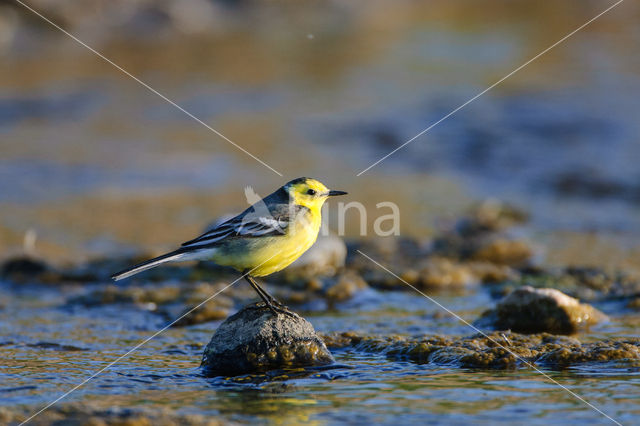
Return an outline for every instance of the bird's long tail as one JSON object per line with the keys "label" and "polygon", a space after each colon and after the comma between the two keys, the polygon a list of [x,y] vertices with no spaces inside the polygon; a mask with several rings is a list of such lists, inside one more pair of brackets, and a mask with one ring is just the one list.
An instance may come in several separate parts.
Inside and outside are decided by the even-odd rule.
{"label": "bird's long tail", "polygon": [[111,276],[112,279],[116,281],[129,277],[167,262],[178,260],[188,260],[192,258],[192,254],[180,249],[143,262],[132,267],[119,272]]}

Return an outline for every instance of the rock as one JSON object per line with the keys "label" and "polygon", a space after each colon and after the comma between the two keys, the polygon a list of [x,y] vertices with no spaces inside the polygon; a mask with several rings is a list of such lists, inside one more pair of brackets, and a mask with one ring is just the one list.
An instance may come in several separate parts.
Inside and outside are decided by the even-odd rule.
{"label": "rock", "polygon": [[543,288],[537,289],[529,286],[525,286],[515,290],[501,300],[493,310],[486,311],[476,323],[480,326],[490,326],[497,329],[506,330],[511,330],[524,333],[536,333],[545,332],[561,334],[571,334],[576,332],[581,328],[587,327],[607,319],[606,315],[589,305],[580,303],[577,299],[571,297],[557,290],[549,288]]}
{"label": "rock", "polygon": [[548,352],[539,357],[538,361],[542,364],[551,365],[558,367],[566,367],[572,365],[581,363],[602,362],[620,361],[620,366],[623,367],[633,361],[637,365],[640,358],[640,345],[637,339],[623,339],[621,340],[609,340],[581,345],[574,345],[567,347],[561,347]]}
{"label": "rock", "polygon": [[7,260],[2,266],[1,277],[17,282],[22,282],[34,279],[40,276],[49,270],[49,267],[43,261],[24,256],[26,257],[18,257]]}
{"label": "rock", "polygon": [[636,297],[628,301],[627,306],[629,308],[635,310],[640,310],[640,297]]}
{"label": "rock", "polygon": [[367,283],[358,275],[354,273],[344,273],[346,274],[341,274],[333,285],[327,289],[326,294],[327,299],[332,302],[338,302],[347,300],[353,297],[357,292],[368,288]]}
{"label": "rock", "polygon": [[518,272],[512,268],[506,265],[498,265],[488,262],[477,261],[473,262],[468,262],[467,265],[475,277],[480,281],[484,283],[497,283],[518,279],[520,276]]}
{"label": "rock", "polygon": [[517,266],[526,265],[529,260],[532,256],[533,252],[528,243],[520,240],[512,240],[501,238],[488,241],[485,245],[480,247],[470,256],[474,260],[485,261],[490,262],[495,264]]}
{"label": "rock", "polygon": [[[414,286],[423,289],[459,289],[472,287],[481,283],[502,283],[508,280],[514,280],[520,277],[518,271],[506,265],[499,265],[482,261],[461,261],[439,256],[432,256],[415,260],[414,265],[404,268],[397,266],[391,269],[396,271],[401,279]],[[365,272],[365,280],[373,287],[385,289],[407,289],[406,284],[382,270]]]}
{"label": "rock", "polygon": [[498,200],[492,199],[488,199],[474,207],[470,213],[468,218],[461,220],[458,224],[458,230],[464,234],[473,234],[478,232],[499,231],[527,222],[529,218],[527,213],[520,209],[514,206],[506,204]]}
{"label": "rock", "polygon": [[281,313],[276,316],[261,303],[246,306],[240,311],[227,319],[216,331],[205,349],[201,365],[205,374],[209,376],[225,375],[230,376],[276,369],[330,364],[334,362],[333,357],[310,323],[303,318],[292,312],[288,314]]}
{"label": "rock", "polygon": [[313,246],[280,274],[286,281],[292,281],[298,279],[305,279],[309,280],[319,276],[334,276],[338,270],[344,267],[347,253],[346,245],[340,236],[332,233],[325,236],[319,235]]}
{"label": "rock", "polygon": [[457,288],[466,287],[476,282],[476,280],[467,266],[444,258],[438,258],[436,257],[428,260],[423,268],[419,271],[417,285],[422,288]]}
{"label": "rock", "polygon": [[502,264],[512,264],[514,259],[518,261],[523,260],[528,260],[531,254],[527,244],[521,241],[516,243],[508,238],[509,228],[526,222],[528,218],[526,213],[518,209],[494,200],[487,200],[475,208],[468,216],[458,220],[454,227],[447,230],[433,240],[431,249],[433,254],[464,260],[468,259],[485,260]]}
{"label": "rock", "polygon": [[626,371],[631,366],[640,364],[640,338],[619,338],[595,342],[583,343],[572,337],[551,335],[547,333],[526,335],[509,332],[495,332],[458,338],[446,336],[428,336],[418,339],[414,339],[401,336],[365,336],[350,332],[324,336],[328,346],[332,348],[352,347],[359,351],[384,354],[391,359],[464,368],[500,369],[527,368],[533,364],[559,368],[586,363],[615,361],[615,364],[607,364],[608,369],[618,367]]}
{"label": "rock", "polygon": [[384,289],[405,290],[411,290],[402,280],[418,288],[425,289],[457,289],[464,288],[480,282],[479,279],[473,274],[471,270],[466,264],[442,257],[431,257],[424,259],[416,260],[415,265],[405,268],[397,266],[391,269],[397,271],[401,281],[387,272],[378,268],[378,270],[367,271],[364,278],[372,287]]}

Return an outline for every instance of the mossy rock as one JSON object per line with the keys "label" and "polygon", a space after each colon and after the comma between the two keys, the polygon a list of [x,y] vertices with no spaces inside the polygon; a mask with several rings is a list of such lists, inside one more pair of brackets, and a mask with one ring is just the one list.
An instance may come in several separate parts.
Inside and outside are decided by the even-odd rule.
{"label": "mossy rock", "polygon": [[540,365],[559,368],[591,362],[606,363],[614,362],[622,368],[640,365],[640,339],[627,338],[606,340],[598,342],[582,343],[573,337],[553,335],[546,333],[528,335],[509,332],[495,332],[458,338],[446,336],[426,336],[419,339],[415,339],[398,336],[365,336],[350,332],[325,336],[328,346],[332,348],[352,347],[359,351],[383,354],[394,360],[407,360],[422,364],[427,363],[451,367],[505,370]]}

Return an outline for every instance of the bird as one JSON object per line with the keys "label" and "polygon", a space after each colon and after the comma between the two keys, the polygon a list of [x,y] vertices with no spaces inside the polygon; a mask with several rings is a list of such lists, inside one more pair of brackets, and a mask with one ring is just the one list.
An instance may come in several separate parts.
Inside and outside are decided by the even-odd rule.
{"label": "bird", "polygon": [[348,192],[329,189],[317,179],[302,177],[290,181],[262,200],[250,187],[245,188],[245,194],[252,205],[241,213],[220,223],[201,235],[184,243],[175,250],[136,265],[112,275],[113,280],[118,281],[168,262],[192,260],[209,260],[221,266],[226,266],[240,271],[274,315],[282,311],[283,305],[267,292],[255,281],[255,277],[263,277],[282,270],[291,264],[313,245],[317,238],[322,221],[321,216],[321,209],[328,197],[346,195]]}

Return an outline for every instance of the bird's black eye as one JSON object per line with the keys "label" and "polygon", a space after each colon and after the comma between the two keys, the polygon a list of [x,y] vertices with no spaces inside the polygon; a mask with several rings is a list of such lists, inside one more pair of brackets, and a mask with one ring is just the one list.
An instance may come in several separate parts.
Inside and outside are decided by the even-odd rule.
{"label": "bird's black eye", "polygon": [[309,189],[307,192],[307,194],[312,196],[315,195],[316,195],[316,191],[313,189]]}

